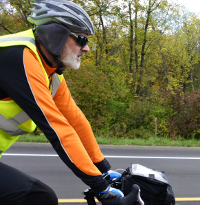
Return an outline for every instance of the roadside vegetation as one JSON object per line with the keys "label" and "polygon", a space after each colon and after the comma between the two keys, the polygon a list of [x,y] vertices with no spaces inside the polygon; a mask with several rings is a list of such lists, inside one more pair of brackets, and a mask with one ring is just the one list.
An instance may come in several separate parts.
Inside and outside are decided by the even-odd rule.
{"label": "roadside vegetation", "polygon": [[[145,0],[143,5],[139,0],[123,1],[118,5],[116,1],[106,0],[102,1],[98,0],[74,0],[73,2],[81,4],[92,18],[95,28],[95,35],[88,38],[96,44],[97,49],[84,56],[81,68],[77,70],[66,69],[64,75],[72,96],[89,121],[99,144],[118,144],[176,146],[199,146],[200,128],[200,19],[177,4],[172,4],[165,0]],[[0,34],[2,35],[24,30],[33,27],[27,22],[31,0],[11,0],[0,3]],[[33,134],[20,137],[20,141],[44,141],[45,137],[38,128]]]}
{"label": "roadside vegetation", "polygon": [[[161,139],[163,138],[153,136],[146,139],[137,138],[131,139],[127,137],[122,138],[103,136],[97,136],[96,139],[98,143],[98,144],[107,145],[126,145],[137,146],[135,145],[142,146],[162,146],[191,147],[200,147],[200,141],[196,139],[185,139],[180,137],[175,140],[170,139],[172,138],[167,138]],[[28,134],[20,137],[17,142],[34,143],[49,143],[49,142],[43,134],[40,135]]]}

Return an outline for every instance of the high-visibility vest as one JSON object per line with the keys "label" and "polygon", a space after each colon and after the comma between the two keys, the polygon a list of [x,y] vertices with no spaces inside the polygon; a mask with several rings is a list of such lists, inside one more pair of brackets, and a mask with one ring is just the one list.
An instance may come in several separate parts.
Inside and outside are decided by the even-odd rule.
{"label": "high-visibility vest", "polygon": [[[5,151],[18,139],[20,135],[35,131],[36,126],[35,124],[29,117],[13,100],[8,100],[10,101],[0,101],[0,156],[1,158],[1,154]],[[5,47],[23,45],[27,47],[33,51],[36,55],[41,65],[41,69],[43,70],[47,85],[49,88],[49,81],[48,76],[44,68],[41,60],[36,48],[34,35],[32,29],[29,30],[14,34],[2,36],[0,38],[0,47]],[[50,87],[52,98],[54,97],[62,81],[63,77],[62,75],[53,74],[52,79]]]}

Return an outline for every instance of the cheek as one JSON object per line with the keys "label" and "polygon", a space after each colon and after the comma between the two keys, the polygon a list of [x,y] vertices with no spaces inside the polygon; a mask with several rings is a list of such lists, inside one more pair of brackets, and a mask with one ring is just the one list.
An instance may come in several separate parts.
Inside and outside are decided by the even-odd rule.
{"label": "cheek", "polygon": [[76,54],[79,53],[80,49],[81,51],[81,48],[76,42],[73,38],[69,37],[66,42],[67,46],[69,47],[72,52],[72,53]]}
{"label": "cheek", "polygon": [[76,55],[78,55],[80,51],[80,49],[75,49],[71,51]]}
{"label": "cheek", "polygon": [[68,52],[68,56],[69,54],[72,58],[72,56],[75,57],[79,54],[80,49],[70,49],[70,52]]}

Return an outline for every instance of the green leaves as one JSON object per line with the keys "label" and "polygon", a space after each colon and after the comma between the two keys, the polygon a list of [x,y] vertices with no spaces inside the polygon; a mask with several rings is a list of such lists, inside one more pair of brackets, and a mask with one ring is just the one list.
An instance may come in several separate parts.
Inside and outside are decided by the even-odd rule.
{"label": "green leaves", "polygon": [[173,110],[173,114],[171,116],[169,120],[169,132],[171,137],[175,138],[179,135],[184,137],[187,138],[192,137],[199,138],[200,136],[200,91],[193,91],[190,93],[182,93],[180,90],[176,90],[174,94],[170,93],[169,94],[168,98],[170,101],[170,106],[171,106]]}
{"label": "green leaves", "polygon": [[[119,136],[130,132],[137,133],[141,133],[153,130],[152,118],[159,114],[158,134],[161,134],[171,129],[168,125],[168,119],[161,114],[171,112],[167,103],[162,103],[164,98],[160,94],[170,91],[173,95],[178,88],[182,92],[192,92],[200,89],[200,51],[199,47],[200,41],[200,20],[194,15],[189,13],[177,4],[172,5],[166,0],[145,0],[145,4],[138,0],[121,0],[120,2],[109,0],[74,0],[73,2],[80,4],[87,12],[93,21],[95,29],[95,35],[87,37],[97,44],[97,51],[91,51],[85,55],[82,61],[82,68],[77,71],[67,70],[65,74],[66,80],[74,98],[91,123],[94,129],[100,129],[111,130]],[[32,27],[27,20],[30,13],[29,9],[31,6],[31,0],[10,0],[6,3],[0,3],[0,35],[18,32]],[[189,119],[192,122],[198,121],[197,114]],[[159,113],[156,113],[156,106],[159,106]],[[195,128],[197,133],[200,130]]]}
{"label": "green leaves", "polygon": [[30,0],[10,0],[6,2],[0,2],[0,33],[1,35],[11,33],[19,32],[26,29],[31,27],[31,25],[28,21],[27,19],[29,14],[30,14],[29,8],[31,7]]}

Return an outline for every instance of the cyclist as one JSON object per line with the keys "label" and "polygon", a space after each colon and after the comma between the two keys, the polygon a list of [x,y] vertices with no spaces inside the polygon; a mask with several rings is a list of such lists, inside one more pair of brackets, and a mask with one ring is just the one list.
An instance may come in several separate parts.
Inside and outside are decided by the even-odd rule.
{"label": "cyclist", "polygon": [[[94,29],[92,21],[86,12],[78,5],[69,1],[61,0],[43,1],[39,0],[32,4],[35,5],[28,20],[36,26],[32,29],[18,33],[0,37],[0,69],[1,73],[0,78],[0,155],[4,152],[17,140],[20,135],[34,131],[37,125],[43,132],[59,156],[63,161],[74,173],[79,178],[96,192],[101,194],[102,198],[117,197],[124,196],[121,191],[110,187],[102,174],[107,172],[111,177],[120,175],[110,170],[110,165],[103,155],[96,141],[90,126],[84,115],[73,100],[63,77],[62,72],[66,67],[75,69],[79,68],[82,56],[89,51],[87,35],[94,35]],[[56,195],[52,189],[38,180],[20,171],[0,162],[0,203],[5,205],[40,204],[54,205],[59,203]]]}

